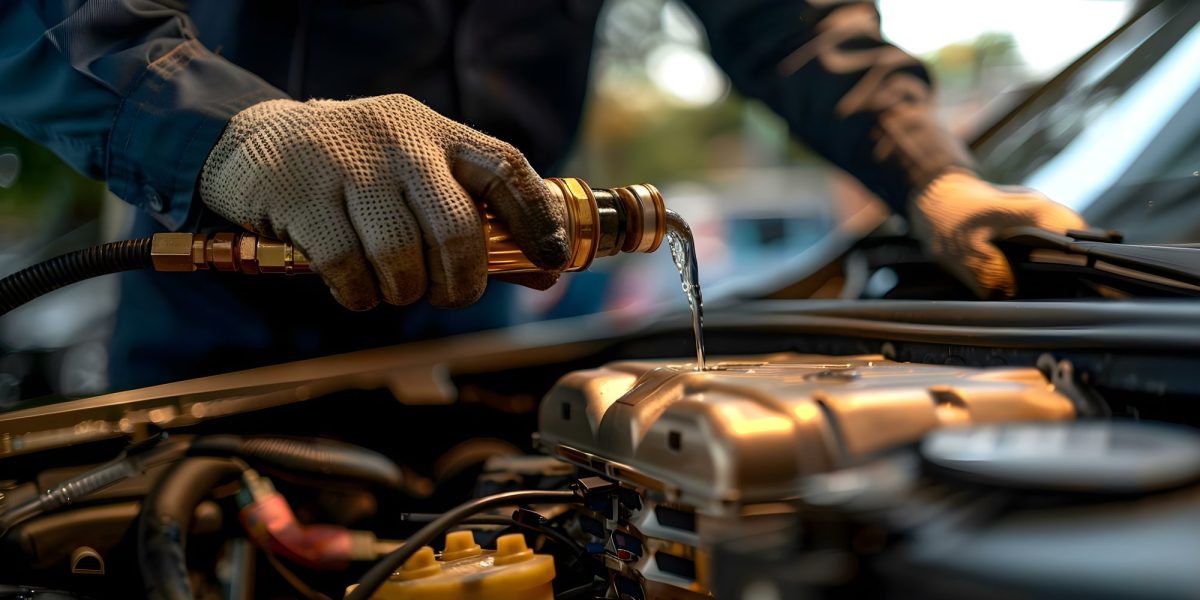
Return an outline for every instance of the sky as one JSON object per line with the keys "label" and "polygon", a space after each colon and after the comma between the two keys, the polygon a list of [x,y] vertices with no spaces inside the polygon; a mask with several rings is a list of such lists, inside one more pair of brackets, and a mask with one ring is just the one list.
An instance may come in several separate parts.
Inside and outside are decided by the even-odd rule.
{"label": "sky", "polygon": [[[1116,28],[1126,18],[1132,4],[1131,0],[878,0],[885,37],[915,55],[926,55],[955,42],[969,42],[985,32],[1011,33],[1032,77],[1049,77]],[[708,56],[697,48],[700,39],[694,19],[688,17],[677,4],[667,4],[664,10],[665,31],[673,42],[662,45],[648,57],[647,66],[653,82],[685,104],[703,106],[719,100],[728,88],[728,83]]]}
{"label": "sky", "polygon": [[1121,0],[878,0],[884,35],[894,43],[917,55],[927,54],[952,43],[971,40],[986,32],[1011,32],[1023,58],[1035,74],[1048,75],[1059,69],[1118,26],[1129,12],[1131,1]]}

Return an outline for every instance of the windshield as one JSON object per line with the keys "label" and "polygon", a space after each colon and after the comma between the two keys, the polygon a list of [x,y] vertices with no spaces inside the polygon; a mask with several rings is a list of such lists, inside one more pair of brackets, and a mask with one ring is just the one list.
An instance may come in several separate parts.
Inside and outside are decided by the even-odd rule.
{"label": "windshield", "polygon": [[1129,242],[1183,243],[1200,241],[1200,144],[1200,3],[1169,1],[1154,4],[1080,62],[1063,73],[976,142],[975,148],[983,173],[992,180],[1026,184],[1083,213],[1092,225],[1121,231]]}

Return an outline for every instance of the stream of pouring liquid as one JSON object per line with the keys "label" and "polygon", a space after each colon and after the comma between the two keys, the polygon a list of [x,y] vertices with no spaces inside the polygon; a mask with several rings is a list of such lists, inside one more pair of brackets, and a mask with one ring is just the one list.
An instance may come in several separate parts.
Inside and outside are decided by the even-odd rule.
{"label": "stream of pouring liquid", "polygon": [[683,290],[687,298],[691,311],[696,350],[696,371],[705,371],[705,352],[703,332],[703,303],[699,279],[694,240],[690,226],[675,212],[666,210],[666,237],[674,263],[680,275]]}

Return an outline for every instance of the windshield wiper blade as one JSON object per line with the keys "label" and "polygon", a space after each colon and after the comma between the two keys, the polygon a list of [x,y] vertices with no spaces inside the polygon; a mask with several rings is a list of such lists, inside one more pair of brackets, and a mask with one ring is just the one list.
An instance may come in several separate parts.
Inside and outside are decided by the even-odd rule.
{"label": "windshield wiper blade", "polygon": [[1133,296],[1200,296],[1200,248],[1183,245],[1129,245],[1120,243],[1121,237],[1118,232],[1070,231],[1066,236],[1032,227],[1018,227],[1006,231],[994,241],[1005,253],[1019,281],[1034,285],[1038,274],[1054,273],[1057,277],[1067,274],[1117,292]]}

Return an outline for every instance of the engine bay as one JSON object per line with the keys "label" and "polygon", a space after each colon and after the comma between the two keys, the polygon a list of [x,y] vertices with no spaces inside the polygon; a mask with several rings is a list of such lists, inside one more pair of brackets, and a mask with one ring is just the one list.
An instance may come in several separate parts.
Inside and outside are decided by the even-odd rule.
{"label": "engine bay", "polygon": [[1195,417],[1196,310],[1184,301],[1031,302],[1014,305],[960,302],[752,302],[714,313],[707,325],[711,369],[697,373],[684,359],[690,339],[683,319],[617,333],[605,322],[550,323],[311,360],[14,411],[0,416],[0,462],[3,466],[3,592],[10,597],[343,597],[388,555],[422,537],[428,526],[473,503],[487,505],[434,533],[424,550],[386,574],[377,597],[697,598],[750,598],[845,594],[1008,597],[1013,594],[1186,597],[1200,582],[1180,561],[1200,551],[1196,522],[1200,454]]}

